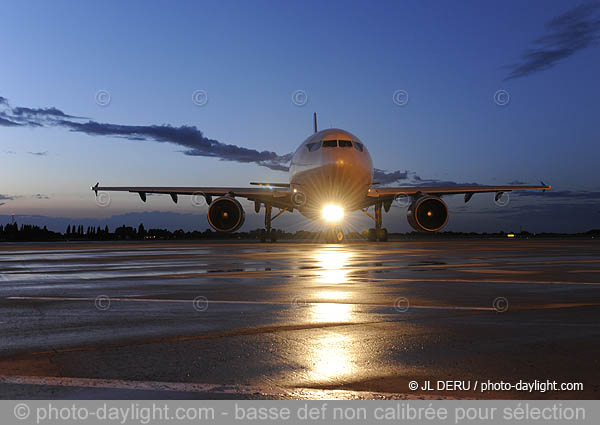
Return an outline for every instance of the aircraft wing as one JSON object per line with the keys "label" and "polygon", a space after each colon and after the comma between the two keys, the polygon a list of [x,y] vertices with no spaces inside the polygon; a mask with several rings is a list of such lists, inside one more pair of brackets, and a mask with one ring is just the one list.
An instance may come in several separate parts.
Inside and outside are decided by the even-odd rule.
{"label": "aircraft wing", "polygon": [[483,185],[463,186],[458,185],[446,186],[422,186],[400,187],[386,187],[380,188],[370,187],[368,194],[370,200],[369,204],[372,205],[379,201],[392,200],[400,196],[418,196],[418,194],[440,196],[454,194],[464,194],[465,202],[468,202],[475,193],[496,193],[496,201],[500,198],[504,192],[527,190],[541,190],[543,191],[551,189],[551,185],[545,185],[542,181],[540,185],[532,186],[524,186],[526,185],[516,186],[509,185],[503,186],[487,186]]}
{"label": "aircraft wing", "polygon": [[97,194],[100,191],[104,192],[115,191],[138,193],[142,201],[146,202],[146,194],[150,193],[170,195],[173,201],[177,203],[178,199],[178,195],[189,195],[197,197],[204,197],[208,205],[211,202],[213,197],[228,195],[245,198],[252,201],[267,202],[278,208],[290,208],[292,205],[290,201],[290,189],[270,186],[263,186],[251,188],[237,187],[162,187],[140,186],[125,186],[121,187],[101,186],[98,183],[90,188]]}

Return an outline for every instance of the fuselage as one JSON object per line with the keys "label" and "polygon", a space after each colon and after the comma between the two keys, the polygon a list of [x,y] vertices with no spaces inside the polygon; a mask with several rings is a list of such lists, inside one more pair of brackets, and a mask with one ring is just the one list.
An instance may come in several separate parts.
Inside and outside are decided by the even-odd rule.
{"label": "fuselage", "polygon": [[301,144],[292,157],[290,168],[290,186],[293,193],[299,193],[303,196],[298,196],[297,209],[304,215],[312,219],[318,216],[323,205],[334,202],[348,212],[360,208],[366,197],[373,180],[373,169],[372,160],[366,146],[355,135],[340,129],[328,129],[317,132],[309,137]]}

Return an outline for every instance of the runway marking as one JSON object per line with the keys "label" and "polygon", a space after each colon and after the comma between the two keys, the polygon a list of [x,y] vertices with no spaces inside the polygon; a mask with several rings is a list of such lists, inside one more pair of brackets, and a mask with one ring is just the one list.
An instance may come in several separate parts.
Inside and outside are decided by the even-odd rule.
{"label": "runway marking", "polygon": [[378,278],[373,279],[373,281],[377,281],[397,283],[423,282],[432,283],[477,283],[481,284],[490,283],[515,284],[538,284],[561,285],[591,285],[593,286],[600,285],[600,282],[590,282],[568,281],[549,281],[545,280],[541,281],[535,280],[515,280],[493,279],[453,279],[431,278],[408,279],[406,278]]}
{"label": "runway marking", "polygon": [[[475,272],[486,267],[511,266],[552,265],[567,264],[590,263],[600,263],[600,260],[568,260],[546,261],[494,262],[472,263],[438,264],[416,264],[394,265],[385,265],[386,262],[396,261],[391,259],[372,260],[368,263],[381,263],[381,265],[348,265],[340,269],[346,271],[350,274],[357,272],[384,270],[442,269],[472,268]],[[213,278],[224,277],[246,277],[269,276],[301,273],[319,275],[328,268],[303,269],[291,268],[282,268],[271,270],[262,270],[228,271],[224,270],[211,272],[210,270],[205,270],[201,272],[173,273],[169,273],[152,276],[156,279],[165,279],[172,278],[181,279],[199,277],[209,277]],[[147,278],[143,276],[130,275],[121,277],[134,279],[139,278]],[[109,277],[110,280],[115,277]]]}
{"label": "runway marking", "polygon": [[134,381],[111,379],[83,378],[67,377],[37,376],[22,376],[0,375],[0,383],[5,384],[30,385],[73,387],[116,389],[151,391],[190,392],[206,392],[226,394],[240,394],[249,393],[274,394],[288,392],[282,388],[276,387],[266,387],[239,385],[235,385],[200,383],[186,383],[151,381]]}
{"label": "runway marking", "polygon": [[576,269],[574,270],[568,270],[568,272],[573,273],[596,273],[600,274],[600,269]]}
{"label": "runway marking", "polygon": [[[588,263],[600,263],[597,259],[577,260],[533,261],[518,261],[496,262],[440,264],[420,264],[388,265],[384,263],[395,262],[395,259],[382,259],[377,261],[369,261],[369,263],[381,263],[381,265],[350,265],[342,268],[349,273],[383,270],[443,269],[449,269],[466,268],[460,272],[472,272],[491,273],[485,267],[513,266],[552,265]],[[116,276],[95,276],[89,279],[96,280],[131,279],[182,279],[202,277],[220,278],[270,276],[302,273],[318,275],[327,268],[306,269],[290,268],[284,268],[269,270],[213,270],[207,268],[200,271],[177,273],[178,272],[148,275],[148,272]],[[96,272],[108,272],[113,274],[121,270],[127,270],[126,264],[113,266],[109,268],[99,268],[67,270],[25,270],[19,269],[5,274],[9,275],[29,274],[60,275]],[[502,271],[502,273],[519,273],[526,274],[538,272],[527,270],[517,270],[515,271]],[[198,255],[174,255],[175,258],[188,258],[193,261]],[[168,268],[173,266],[149,266],[148,270],[158,270]],[[55,261],[64,264],[67,260],[59,259]],[[140,260],[140,257],[133,257],[126,260]],[[105,259],[93,259],[89,261],[100,262]],[[168,259],[174,256],[167,255],[160,260]],[[193,264],[191,261],[183,265]],[[4,279],[10,282],[10,277]],[[265,259],[264,254],[261,259]]]}
{"label": "runway marking", "polygon": [[[325,304],[335,304],[365,306],[380,308],[395,308],[395,304],[361,303],[356,303],[342,302],[333,300],[329,301],[325,300],[321,301],[309,301],[295,300],[295,302],[275,301],[255,301],[233,300],[203,300],[202,303],[215,304],[268,305],[279,305],[296,307]],[[4,298],[8,300],[58,301],[91,302],[95,302],[97,298],[83,297],[45,297],[23,296],[13,296]],[[409,309],[457,310],[478,311],[495,311],[494,307],[466,306],[447,306],[425,305],[410,305]],[[175,303],[194,303],[198,301],[187,299],[170,299],[140,298],[108,297],[109,301],[126,302],[138,302]]]}
{"label": "runway marking", "polygon": [[541,272],[540,270],[513,270],[491,269],[478,269],[458,269],[455,271],[462,272],[474,273],[489,274],[537,274]]}
{"label": "runway marking", "polygon": [[44,351],[32,352],[26,354],[34,356],[45,355],[51,355],[67,353],[113,349],[134,346],[153,344],[172,342],[183,342],[212,339],[244,336],[304,330],[321,329],[378,324],[384,321],[367,321],[365,322],[328,322],[310,323],[287,325],[255,327],[248,328],[236,329],[229,331],[214,332],[200,335],[187,335],[168,337],[159,337],[142,339],[118,343],[113,343],[96,346],[91,345],[67,348],[61,348]]}
{"label": "runway marking", "polygon": [[[395,308],[395,304],[361,303],[352,303],[336,301],[307,301],[297,300],[294,302],[272,301],[253,301],[231,300],[206,300],[202,303],[213,304],[254,305],[267,305],[290,306],[294,308],[326,304],[336,304],[354,306],[361,306],[375,308]],[[454,306],[432,305],[414,305],[410,304],[406,310],[397,310],[399,314],[406,314],[410,309],[427,310],[499,312],[493,305],[488,307],[482,306]],[[510,311],[558,309],[582,307],[599,307],[600,303],[557,303],[555,304],[519,305],[511,305]],[[94,302],[97,298],[81,297],[6,297],[7,300],[44,301]],[[114,298],[109,297],[110,301],[146,303],[148,302],[163,303],[194,303],[196,300],[180,299],[161,299],[127,298],[120,297]],[[376,322],[335,322],[333,323],[322,323],[318,325],[340,326],[347,325],[356,325],[368,323],[378,323]],[[198,336],[190,338],[200,338]]]}
{"label": "runway marking", "polygon": [[279,397],[291,399],[419,399],[456,399],[455,397],[441,396],[437,394],[432,395],[397,393],[369,391],[335,390],[314,389],[303,387],[293,387],[289,388],[277,386],[254,386],[234,384],[229,385],[225,384],[169,382],[153,381],[138,381],[111,379],[64,377],[42,376],[24,376],[0,375],[0,384],[70,387],[98,389],[130,390],[139,391],[156,391],[248,395],[259,395],[268,398]]}

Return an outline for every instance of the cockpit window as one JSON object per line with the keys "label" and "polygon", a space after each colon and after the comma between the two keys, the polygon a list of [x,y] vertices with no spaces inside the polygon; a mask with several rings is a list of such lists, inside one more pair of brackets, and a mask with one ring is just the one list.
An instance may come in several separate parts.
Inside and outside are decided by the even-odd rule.
{"label": "cockpit window", "polygon": [[364,151],[363,144],[358,142],[354,142],[354,146],[358,151],[362,152]]}
{"label": "cockpit window", "polygon": [[317,142],[310,143],[306,145],[309,152],[313,152],[318,150],[321,146],[321,141]]}
{"label": "cockpit window", "polygon": [[349,140],[339,140],[338,143],[339,143],[339,147],[352,147],[352,142]]}
{"label": "cockpit window", "polygon": [[324,140],[322,143],[322,145],[324,148],[327,147],[337,147],[338,144],[337,140]]}

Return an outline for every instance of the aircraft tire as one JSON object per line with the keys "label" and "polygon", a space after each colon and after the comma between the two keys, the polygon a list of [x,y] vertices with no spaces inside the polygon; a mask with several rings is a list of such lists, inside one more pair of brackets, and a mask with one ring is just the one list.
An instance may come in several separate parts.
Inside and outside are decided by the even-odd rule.
{"label": "aircraft tire", "polygon": [[345,238],[345,236],[343,232],[340,228],[332,228],[325,230],[323,233],[325,241],[328,244],[336,244],[343,243]]}
{"label": "aircraft tire", "polygon": [[372,228],[368,229],[368,238],[367,236],[368,241],[373,242],[377,241],[377,236],[376,229]]}
{"label": "aircraft tire", "polygon": [[377,240],[380,242],[387,242],[388,240],[388,232],[386,228],[382,228],[377,231]]}

